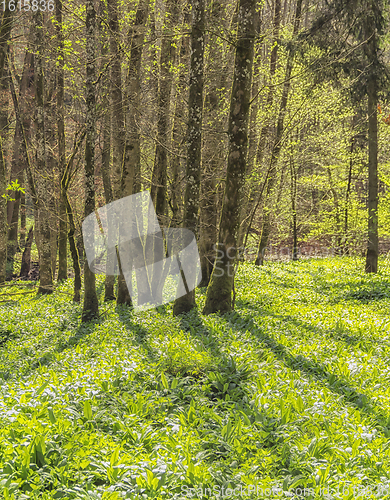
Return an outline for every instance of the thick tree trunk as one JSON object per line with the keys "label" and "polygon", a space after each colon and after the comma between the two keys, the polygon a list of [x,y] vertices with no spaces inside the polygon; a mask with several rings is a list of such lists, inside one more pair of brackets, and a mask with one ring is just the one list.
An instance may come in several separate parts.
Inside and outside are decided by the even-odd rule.
{"label": "thick tree trunk", "polygon": [[254,30],[256,0],[240,0],[239,13],[238,39],[236,43],[236,49],[233,84],[230,107],[228,134],[229,138],[229,147],[226,182],[219,233],[218,253],[206,296],[206,301],[203,313],[208,314],[216,312],[229,312],[232,308],[232,295],[237,255],[236,242],[239,225],[240,206],[245,178],[246,161],[248,140],[247,130],[249,121],[251,84],[254,48],[255,28]]}
{"label": "thick tree trunk", "polygon": [[47,168],[47,163],[44,109],[44,77],[43,64],[44,44],[43,15],[39,11],[34,14],[35,28],[35,43],[36,53],[34,58],[36,83],[35,87],[36,89],[35,99],[36,105],[36,165],[37,170],[36,183],[38,203],[38,234],[37,243],[39,255],[40,275],[40,281],[38,293],[47,294],[53,292],[52,260],[51,247],[50,214],[48,209],[50,201],[50,195],[51,191],[49,187],[48,177],[50,173]]}
{"label": "thick tree trunk", "polygon": [[[96,39],[95,35],[96,15],[94,5],[94,0],[86,0],[85,4],[86,6],[86,133],[85,156],[85,206],[84,217],[86,217],[95,211],[95,188],[94,184],[95,152],[96,103],[95,92],[95,71],[96,57],[95,53]],[[87,260],[85,258],[84,269],[84,301],[83,306],[82,321],[85,322],[97,317],[98,313],[98,301],[96,291],[96,282],[95,275],[89,268]]]}
{"label": "thick tree trunk", "polygon": [[[60,177],[60,184],[65,170],[65,165],[66,161],[65,157],[66,149],[65,135],[64,116],[64,47],[63,28],[62,13],[62,0],[55,0],[55,7],[57,46],[58,59],[56,68],[57,76],[57,126],[58,148],[58,170]],[[66,204],[60,185],[59,217],[58,240],[58,281],[66,280],[68,276],[67,261],[67,217]]]}
{"label": "thick tree trunk", "polygon": [[[202,128],[203,106],[203,85],[204,83],[203,74],[205,23],[204,0],[192,0],[192,20],[190,76],[188,110],[187,151],[186,178],[187,181],[185,193],[183,227],[191,231],[197,236],[197,226],[199,207],[199,202],[201,171]],[[196,306],[195,297],[195,289],[184,295],[176,300],[173,307],[173,314],[176,315],[183,313],[188,312]]]}

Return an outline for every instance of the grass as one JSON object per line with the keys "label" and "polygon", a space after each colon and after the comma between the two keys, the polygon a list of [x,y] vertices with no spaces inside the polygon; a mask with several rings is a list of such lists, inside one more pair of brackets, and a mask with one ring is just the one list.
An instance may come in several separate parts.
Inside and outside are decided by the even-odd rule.
{"label": "grass", "polygon": [[[390,270],[383,260],[380,274],[373,276],[362,274],[363,262],[346,257],[267,265],[261,268],[243,264],[236,279],[236,310],[228,315],[203,317],[199,312],[204,301],[204,291],[198,291],[199,310],[180,318],[172,318],[171,306],[137,314],[112,304],[101,303],[101,320],[85,325],[80,325],[81,307],[72,303],[72,280],[58,286],[54,295],[37,297],[31,284],[3,287],[0,309],[0,499],[94,499],[269,498],[314,499],[390,498],[390,312]],[[103,299],[103,277],[98,277],[99,295]]]}

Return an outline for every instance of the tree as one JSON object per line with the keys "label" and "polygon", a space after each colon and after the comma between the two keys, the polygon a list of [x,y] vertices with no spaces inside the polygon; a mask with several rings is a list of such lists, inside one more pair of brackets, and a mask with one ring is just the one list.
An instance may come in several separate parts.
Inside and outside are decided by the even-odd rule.
{"label": "tree", "polygon": [[35,83],[36,123],[36,187],[38,203],[38,230],[36,234],[36,240],[39,254],[40,276],[40,283],[37,293],[48,294],[53,292],[53,276],[52,263],[50,217],[49,208],[51,192],[48,181],[50,174],[47,164],[46,137],[45,132],[44,83],[44,50],[45,46],[43,16],[42,12],[38,11],[34,13],[35,45],[35,53],[34,57],[36,85]]}
{"label": "tree", "polygon": [[[95,140],[96,114],[95,103],[96,99],[95,94],[95,66],[96,62],[95,49],[96,41],[95,37],[96,21],[96,16],[94,4],[94,0],[86,0],[85,4],[86,8],[86,132],[85,155],[85,194],[84,217],[90,215],[95,209],[95,157]],[[89,321],[98,315],[98,301],[96,291],[96,282],[95,275],[89,268],[87,260],[84,265],[84,297],[82,319],[83,322]]]}
{"label": "tree", "polygon": [[[384,0],[377,1],[371,0],[353,0],[346,2],[339,0],[333,0],[319,15],[306,35],[306,39],[313,40],[324,50],[324,58],[318,62],[317,70],[320,74],[338,81],[341,75],[351,77],[352,83],[349,89],[351,101],[356,103],[365,97],[367,104],[368,126],[368,216],[367,245],[365,270],[368,274],[377,272],[379,250],[378,245],[378,139],[377,110],[378,96],[382,93],[388,93],[389,77],[380,47],[380,40],[384,30],[385,23],[383,14],[388,3]],[[328,73],[324,74],[323,67],[327,68]],[[322,65],[326,58],[326,66]]]}
{"label": "tree", "polygon": [[[205,24],[204,0],[192,0],[191,62],[190,65],[190,82],[189,86],[187,144],[186,175],[187,179],[184,202],[184,211],[183,226],[196,234],[199,208],[199,200],[201,173],[202,120],[203,112],[203,72]],[[177,315],[189,311],[195,307],[195,290],[193,290],[175,301],[172,314]]]}
{"label": "tree", "polygon": [[174,41],[174,30],[179,18],[179,10],[180,2],[177,0],[167,0],[163,37],[161,43],[160,68],[157,109],[157,137],[151,187],[151,196],[154,203],[156,212],[161,222],[164,218],[166,206],[166,187],[167,181],[168,159],[167,147],[170,142],[170,134],[169,121],[171,98],[170,100],[172,85],[172,66],[174,65],[176,53],[176,47]]}
{"label": "tree", "polygon": [[67,215],[66,204],[61,187],[61,181],[64,174],[66,160],[65,156],[66,152],[65,129],[64,116],[64,42],[62,12],[63,9],[62,0],[55,0],[56,33],[58,48],[58,53],[56,69],[57,75],[57,80],[56,84],[57,90],[57,100],[56,104],[57,122],[58,156],[58,170],[60,177],[60,192],[59,215],[58,251],[59,253],[58,273],[57,280],[59,281],[67,279]]}
{"label": "tree", "polygon": [[[284,123],[288,100],[289,93],[291,82],[291,75],[293,67],[295,51],[291,45],[288,53],[283,91],[278,114],[276,132],[268,168],[266,182],[266,197],[269,198],[275,184],[277,172],[276,168],[282,147],[282,142],[284,131]],[[256,265],[262,265],[265,250],[267,245],[270,232],[271,215],[269,207],[265,206],[263,213],[263,220],[261,234],[256,261],[255,262]],[[293,37],[297,36],[299,29],[301,17],[302,0],[297,0],[295,14],[295,18],[293,32]],[[261,137],[259,143],[261,148],[260,142],[262,139]]]}
{"label": "tree", "polygon": [[[7,249],[7,222],[6,199],[4,196],[6,192],[6,167],[3,152],[3,139],[2,135],[3,131],[0,131],[0,213],[0,282],[5,281],[6,275]],[[11,32],[13,19],[11,10],[7,9],[2,14],[0,30],[0,83],[3,83],[8,47],[8,42]]]}
{"label": "tree", "polygon": [[223,313],[232,310],[232,293],[237,255],[236,242],[239,225],[240,204],[242,200],[242,192],[245,181],[246,158],[248,141],[247,131],[249,119],[251,83],[255,36],[255,0],[240,0],[238,17],[239,21],[234,68],[233,86],[230,105],[228,133],[229,137],[229,148],[227,164],[226,184],[221,215],[218,243],[218,253],[206,295],[206,300],[203,313],[208,314],[219,311]]}

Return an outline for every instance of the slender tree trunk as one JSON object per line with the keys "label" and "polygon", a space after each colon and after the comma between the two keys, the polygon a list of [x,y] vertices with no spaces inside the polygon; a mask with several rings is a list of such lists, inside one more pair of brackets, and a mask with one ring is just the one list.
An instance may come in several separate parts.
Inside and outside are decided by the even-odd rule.
{"label": "slender tree trunk", "polygon": [[[222,131],[227,129],[224,110],[226,101],[220,89],[231,88],[229,66],[232,66],[230,50],[230,46],[224,47],[217,33],[210,33],[206,43],[210,48],[206,62],[206,71],[208,82],[206,89],[204,116],[204,123],[209,129],[203,140],[204,146],[203,167],[201,187],[199,245],[202,277],[199,287],[208,287],[210,280],[215,258],[215,249],[218,237],[218,224],[221,204],[217,184],[217,178],[223,175],[225,159],[225,152],[227,148],[226,134]],[[227,31],[231,28],[236,28],[237,19],[236,10],[233,14],[233,19],[229,19],[225,14],[228,5],[226,1],[213,2],[208,22],[211,26],[218,25],[223,19],[222,26]],[[221,61],[226,61],[223,69],[221,70]]]}
{"label": "slender tree trunk", "polygon": [[[105,18],[105,3],[101,0],[99,4],[99,34],[101,42],[101,66],[100,71],[102,75],[102,92],[101,105],[102,109],[101,120],[102,138],[103,142],[101,164],[101,170],[105,200],[107,205],[113,201],[113,195],[111,179],[111,169],[110,165],[111,153],[111,121],[110,98],[110,86],[109,77],[107,69],[109,66],[109,44],[103,22]],[[104,302],[117,299],[114,292],[115,284],[115,275],[105,273],[105,285]],[[107,251],[114,253],[115,248]]]}
{"label": "slender tree trunk", "polygon": [[[172,132],[172,140],[171,144],[172,152],[170,164],[170,175],[171,179],[170,186],[170,207],[172,211],[172,217],[169,226],[177,228],[182,224],[183,212],[183,195],[182,190],[185,167],[183,159],[185,155],[186,130],[188,117],[188,105],[187,101],[188,95],[189,70],[190,62],[190,38],[186,32],[181,38],[180,49],[179,48],[180,58],[179,66],[181,67],[176,86],[176,93],[174,101],[174,114]],[[191,20],[190,10],[190,6],[187,5],[184,12],[184,25],[190,24]]]}
{"label": "slender tree trunk", "polygon": [[[6,278],[7,246],[7,206],[6,199],[1,196],[6,193],[7,179],[7,175],[5,162],[3,154],[4,132],[4,128],[0,132],[0,282],[4,282]],[[3,87],[4,83],[3,79],[5,71],[6,61],[6,57],[8,49],[8,41],[10,37],[12,26],[12,12],[7,8],[2,14],[1,18],[0,35],[0,83]]]}
{"label": "slender tree trunk", "polygon": [[[18,235],[19,213],[21,209],[21,199],[23,195],[21,191],[15,191],[11,193],[13,200],[7,202],[7,215],[9,228],[8,237],[8,259],[9,263],[8,272],[9,277],[13,274],[13,264],[15,252],[19,250],[18,245]],[[31,121],[31,114],[29,110],[27,95],[28,91],[32,86],[30,82],[30,74],[32,69],[33,61],[32,53],[27,49],[24,59],[22,76],[19,87],[19,99],[23,121],[23,126],[25,133],[29,133]],[[15,127],[13,149],[10,177],[11,181],[18,180],[20,186],[24,187],[24,172],[26,165],[22,153],[22,126],[17,120]]]}
{"label": "slender tree trunk", "polygon": [[330,190],[333,196],[334,205],[335,211],[336,235],[335,245],[337,254],[341,254],[342,250],[341,245],[342,247],[342,228],[340,214],[340,207],[338,194],[334,184],[330,167],[328,167],[327,170],[329,182]]}
{"label": "slender tree trunk", "polygon": [[[19,244],[21,248],[24,248],[26,243],[26,196],[25,192],[21,192],[20,209],[20,235]],[[23,176],[21,179],[21,185],[25,187],[25,177],[23,172]]]}
{"label": "slender tree trunk", "polygon": [[22,259],[21,268],[20,272],[19,277],[28,278],[31,266],[31,250],[33,239],[33,227],[31,227],[29,231],[25,248],[23,252]]}
{"label": "slender tree trunk", "polygon": [[[280,24],[281,18],[281,0],[275,0],[273,23],[273,32],[272,47],[270,59],[270,83],[271,87],[268,92],[266,104],[266,108],[270,114],[273,103],[275,92],[274,88],[272,88],[274,81],[278,56]],[[264,125],[262,126],[258,143],[256,157],[256,164],[260,167],[264,157],[266,140],[269,136],[271,123],[269,119],[267,118]]]}
{"label": "slender tree trunk", "polygon": [[369,157],[368,188],[368,238],[365,269],[366,273],[377,273],[379,251],[378,246],[378,136],[377,113],[377,93],[375,77],[373,75],[368,87],[368,105],[369,127],[368,135]]}
{"label": "slender tree trunk", "polygon": [[[259,43],[255,52],[254,61],[253,77],[251,97],[251,108],[249,132],[248,154],[246,178],[245,198],[242,204],[240,214],[240,224],[237,243],[239,248],[243,246],[247,234],[250,229],[251,213],[258,197],[259,188],[258,184],[258,169],[255,168],[256,164],[256,158],[259,148],[259,142],[257,136],[257,129],[256,124],[258,119],[259,101],[259,89],[261,74],[261,54],[262,44]],[[260,38],[261,28],[261,12],[256,17],[256,34]],[[274,67],[276,67],[276,58],[274,64],[272,64],[274,51],[277,50],[277,42],[273,48],[271,56],[271,74],[274,74]],[[279,26],[276,33],[278,37]]]}
{"label": "slender tree trunk", "polygon": [[[121,60],[121,53],[119,45],[119,34],[118,7],[117,0],[108,0],[108,7],[110,34],[110,50],[112,59],[111,68],[111,88],[112,128],[113,163],[114,185],[114,199],[119,199],[123,196],[121,182],[124,155],[125,135],[122,89]],[[122,271],[118,277],[118,285],[117,304],[123,304],[132,305],[130,294],[124,277]],[[126,270],[130,267],[126,264]],[[125,267],[123,262],[121,268]]]}
{"label": "slender tree trunk", "polygon": [[52,257],[51,248],[50,214],[48,209],[50,201],[50,192],[48,178],[50,174],[47,167],[46,141],[45,128],[44,85],[44,72],[43,68],[44,60],[43,56],[45,44],[43,26],[43,14],[38,10],[34,15],[35,27],[35,44],[36,52],[34,57],[36,84],[36,95],[35,99],[36,105],[36,164],[37,172],[36,181],[38,204],[38,237],[37,239],[39,255],[39,271],[40,281],[38,293],[47,294],[53,292]]}
{"label": "slender tree trunk", "polygon": [[6,279],[7,248],[7,225],[6,200],[1,195],[1,194],[5,194],[7,185],[6,178],[6,168],[3,153],[2,141],[2,137],[0,135],[0,283],[4,282]]}
{"label": "slender tree trunk", "polygon": [[[95,188],[94,183],[95,171],[95,133],[96,121],[95,75],[95,71],[96,57],[95,53],[96,39],[95,33],[96,21],[96,15],[94,5],[94,0],[86,0],[85,4],[86,6],[86,133],[85,156],[85,206],[84,217],[86,217],[95,211]],[[98,316],[98,301],[96,291],[96,282],[95,275],[89,268],[87,260],[85,258],[84,269],[84,301],[83,306],[82,321],[86,322]]]}
{"label": "slender tree trunk", "polygon": [[[55,0],[56,33],[58,46],[57,51],[57,64],[56,68],[57,76],[57,126],[58,148],[58,170],[60,177],[60,183],[65,170],[66,158],[65,160],[66,148],[64,118],[64,41],[63,32],[62,9],[62,0]],[[66,204],[60,185],[59,218],[58,243],[58,281],[66,280],[68,276],[67,259],[67,217]]]}
{"label": "slender tree trunk", "polygon": [[293,150],[290,154],[290,165],[291,187],[291,205],[292,219],[293,239],[292,256],[292,260],[294,261],[298,260],[298,240],[297,217],[297,209],[296,205],[297,197],[297,173],[295,164],[294,159],[294,154]]}
{"label": "slender tree trunk", "polygon": [[[137,193],[141,191],[141,148],[139,131],[141,119],[141,65],[146,23],[148,18],[149,6],[149,0],[141,0],[138,5],[134,24],[130,29],[128,35],[129,44],[131,49],[127,76],[126,79],[126,105],[125,109],[126,115],[125,146],[124,158],[121,181],[121,187],[123,196],[128,196]],[[136,270],[138,301],[139,306],[150,298],[150,286],[146,272]],[[133,264],[133,260],[141,256],[133,255],[133,252],[139,252],[143,253],[144,249],[139,246],[130,250],[130,246],[126,265],[127,271],[132,270]]]}
{"label": "slender tree trunk", "polygon": [[256,0],[240,0],[239,13],[238,39],[236,45],[233,85],[231,97],[228,132],[229,138],[229,147],[226,182],[219,233],[218,254],[207,291],[205,305],[203,313],[208,314],[216,312],[229,312],[232,308],[232,294],[237,255],[236,242],[239,225],[240,206],[245,179],[246,160],[248,140],[247,131],[250,111],[249,106],[250,101],[255,32],[254,28]]}
{"label": "slender tree trunk", "polygon": [[[183,227],[190,230],[197,236],[197,226],[199,207],[199,202],[201,171],[202,129],[203,105],[203,85],[204,83],[203,74],[205,23],[204,0],[192,0],[192,20],[190,77],[188,109],[187,152],[186,177],[187,182],[186,186],[184,204],[184,214]],[[195,297],[195,290],[191,290],[185,295],[176,299],[173,308],[173,314],[176,315],[183,313],[188,312],[196,306]]]}
{"label": "slender tree trunk", "polygon": [[[349,253],[348,235],[349,225],[349,204],[351,191],[352,181],[353,164],[354,164],[353,160],[353,156],[355,145],[355,135],[351,139],[350,152],[350,156],[348,172],[347,179],[347,186],[345,194],[345,201],[344,224],[344,254],[348,255]],[[353,130],[354,128],[355,118],[353,120]]]}
{"label": "slender tree trunk", "polygon": [[157,110],[157,139],[154,164],[152,176],[151,195],[153,201],[155,205],[155,209],[160,222],[164,222],[164,218],[166,206],[167,175],[168,165],[168,158],[167,147],[170,143],[170,135],[171,131],[169,126],[170,106],[171,102],[172,76],[171,66],[174,65],[176,50],[173,40],[174,28],[178,21],[180,4],[178,0],[168,0],[166,6],[166,21],[164,25],[163,36],[161,44],[160,69]]}
{"label": "slender tree trunk", "polygon": [[[288,53],[284,85],[279,111],[275,139],[271,155],[267,178],[266,191],[266,204],[269,199],[275,185],[277,176],[277,171],[276,169],[282,145],[282,141],[284,132],[284,120],[286,112],[289,92],[290,88],[290,80],[293,67],[294,57],[294,52],[291,47]],[[263,212],[263,219],[260,243],[258,249],[255,265],[263,265],[264,253],[267,246],[271,228],[271,215],[269,207],[265,205]],[[295,18],[293,32],[293,38],[298,34],[300,24],[301,16],[302,0],[297,0],[295,14]]]}
{"label": "slender tree trunk", "polygon": [[73,264],[74,276],[74,292],[73,301],[78,303],[81,299],[80,295],[81,289],[81,272],[79,254],[76,244],[74,235],[76,230],[72,208],[68,196],[68,192],[73,164],[74,158],[83,140],[85,134],[84,132],[78,142],[76,142],[70,159],[65,168],[65,170],[61,180],[61,197],[65,202],[65,206],[69,223],[69,227],[68,238],[70,251]]}

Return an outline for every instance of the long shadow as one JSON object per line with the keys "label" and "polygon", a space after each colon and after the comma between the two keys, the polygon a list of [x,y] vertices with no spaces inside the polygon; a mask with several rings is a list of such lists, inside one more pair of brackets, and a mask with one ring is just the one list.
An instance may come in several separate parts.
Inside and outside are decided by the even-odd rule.
{"label": "long shadow", "polygon": [[148,358],[152,362],[156,362],[160,356],[158,352],[154,349],[153,349],[148,341],[149,331],[141,325],[135,321],[135,319],[130,310],[129,307],[120,305],[121,306],[116,306],[116,312],[117,312],[119,321],[124,325],[126,329],[134,335],[134,341],[141,347],[145,350]]}
{"label": "long shadow", "polygon": [[211,330],[205,325],[203,318],[196,306],[190,313],[183,314],[179,316],[180,327],[185,331],[189,332],[193,338],[201,342],[206,351],[208,351],[211,355],[221,357],[226,355],[222,352],[221,352],[218,340],[213,334]]}
{"label": "long shadow", "polygon": [[[260,315],[266,316],[270,316],[285,322],[289,322],[298,328],[302,328],[315,334],[326,335],[337,341],[344,341],[347,345],[358,346],[362,351],[369,352],[370,350],[370,345],[375,343],[390,346],[390,343],[387,342],[380,339],[369,338],[365,338],[344,332],[340,332],[330,329],[325,329],[317,327],[290,315],[275,314],[263,309]],[[250,309],[255,310],[258,315],[259,311],[258,307],[254,307],[246,301],[247,302],[238,300],[236,304],[247,310]]]}
{"label": "long shadow", "polygon": [[[264,345],[281,361],[289,368],[295,371],[300,371],[313,378],[334,393],[342,396],[345,402],[350,404],[368,417],[373,418],[377,428],[387,436],[389,432],[388,423],[389,418],[383,411],[377,407],[373,400],[364,394],[359,392],[354,388],[350,386],[346,380],[328,371],[325,365],[309,359],[302,355],[293,356],[284,345],[277,342],[268,334],[255,327],[251,330],[252,335],[258,339]],[[248,318],[241,317],[243,320]]]}

